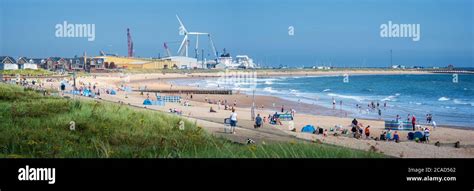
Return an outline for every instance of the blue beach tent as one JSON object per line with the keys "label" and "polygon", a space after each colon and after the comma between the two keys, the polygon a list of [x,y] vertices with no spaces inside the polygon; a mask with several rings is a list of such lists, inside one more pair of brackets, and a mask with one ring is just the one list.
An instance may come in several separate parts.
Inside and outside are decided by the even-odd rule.
{"label": "blue beach tent", "polygon": [[312,133],[312,134],[316,131],[313,125],[308,125],[304,126],[301,130],[301,132],[308,133]]}
{"label": "blue beach tent", "polygon": [[152,101],[148,99],[145,99],[143,103],[143,105],[152,105]]}

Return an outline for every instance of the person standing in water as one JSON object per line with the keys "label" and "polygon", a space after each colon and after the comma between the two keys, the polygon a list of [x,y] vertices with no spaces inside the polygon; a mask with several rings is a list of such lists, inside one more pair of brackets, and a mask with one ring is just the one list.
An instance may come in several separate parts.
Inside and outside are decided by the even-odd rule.
{"label": "person standing in water", "polygon": [[333,109],[335,109],[336,101],[333,96],[332,101]]}

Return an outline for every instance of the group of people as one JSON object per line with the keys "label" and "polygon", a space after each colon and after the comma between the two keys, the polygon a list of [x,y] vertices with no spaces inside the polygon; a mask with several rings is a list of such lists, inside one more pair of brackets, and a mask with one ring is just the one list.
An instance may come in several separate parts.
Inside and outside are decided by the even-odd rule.
{"label": "group of people", "polygon": [[[363,137],[361,136],[364,134],[366,139],[371,139],[370,135],[371,135],[370,129],[370,125],[369,125],[364,128],[364,127],[361,122],[358,122],[357,119],[354,118],[351,124],[352,127],[351,130],[353,137],[358,139]],[[379,138],[375,138],[376,140],[380,139],[381,140],[385,140],[398,142],[400,141],[400,137],[397,130],[392,135],[392,131],[390,130],[386,131],[384,131],[380,136]]]}
{"label": "group of people", "polygon": [[400,137],[399,136],[398,131],[394,131],[393,136],[392,134],[392,130],[388,129],[390,130],[385,131],[380,135],[379,139],[383,141],[393,141],[398,142],[400,141]]}
{"label": "group of people", "polygon": [[354,118],[351,123],[351,130],[353,137],[358,139],[362,137],[363,134],[365,134],[367,140],[368,139],[370,138],[370,125],[369,125],[364,128],[364,125],[360,122],[358,122],[358,120]]}

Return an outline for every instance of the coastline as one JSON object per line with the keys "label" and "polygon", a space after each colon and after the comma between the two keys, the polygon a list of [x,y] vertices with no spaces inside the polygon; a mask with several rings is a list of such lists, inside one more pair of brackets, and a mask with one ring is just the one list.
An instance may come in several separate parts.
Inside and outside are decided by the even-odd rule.
{"label": "coastline", "polygon": [[[277,109],[282,106],[277,103],[286,103],[286,107],[296,109],[300,113],[308,114],[313,115],[318,115],[340,117],[349,117],[368,120],[383,121],[385,120],[376,118],[378,117],[358,116],[353,116],[354,111],[350,111],[346,109],[340,109],[338,104],[335,110],[327,106],[316,103],[311,104],[307,103],[299,102],[293,99],[289,98],[280,97],[275,95],[269,95],[258,93],[255,94],[256,100],[256,106],[260,107],[259,100],[266,99],[277,100],[275,109]],[[212,76],[211,77],[195,76],[193,77],[181,78],[169,78],[164,81],[168,84],[173,84],[176,88],[189,89],[199,89],[203,87],[201,87],[186,85],[181,84],[177,86],[174,82],[177,80],[184,80],[188,81],[199,80],[203,80],[217,78]],[[389,72],[388,74],[384,73],[373,72],[371,73],[364,72],[360,73],[355,73],[351,75],[427,75],[441,75],[438,73],[429,73],[425,72],[415,73],[397,73]],[[438,123],[438,127],[451,128],[469,130],[474,130],[473,126],[462,125],[445,123]],[[253,95],[249,92],[234,90],[236,95],[241,94],[248,96],[252,96]],[[275,75],[281,77],[294,77],[299,75]],[[250,108],[252,102],[246,101],[245,107]],[[331,74],[324,75],[320,74],[319,75],[315,75],[315,77],[328,76],[335,76]],[[208,97],[211,99],[220,100],[215,96],[209,95]],[[268,76],[264,76],[258,75],[258,77],[275,77],[272,75]],[[263,104],[267,107],[269,106],[268,102]],[[196,95],[203,99],[205,96]],[[244,100],[241,96],[238,100]],[[345,108],[352,106],[344,105]],[[314,77],[312,76],[303,76],[306,77]]]}

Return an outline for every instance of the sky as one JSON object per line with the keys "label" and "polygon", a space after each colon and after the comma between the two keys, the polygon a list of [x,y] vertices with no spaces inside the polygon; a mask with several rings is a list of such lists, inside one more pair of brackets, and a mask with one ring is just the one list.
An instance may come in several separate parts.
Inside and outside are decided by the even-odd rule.
{"label": "sky", "polygon": [[[172,54],[176,56],[179,43],[184,37],[179,35],[179,24],[175,15],[179,15],[188,31],[211,33],[217,51],[222,54],[224,47],[232,56],[241,55],[249,55],[256,62],[264,66],[275,66],[284,65],[298,67],[320,65],[344,67],[383,67],[391,65],[390,50],[392,50],[392,63],[409,66],[445,66],[452,64],[457,67],[474,67],[474,1],[470,0],[337,0],[184,0],[177,1],[167,0],[31,0],[0,0],[0,56],[26,57],[37,58],[54,56],[67,57],[81,56],[85,51],[89,55],[99,55],[99,51],[127,56],[127,42],[126,29],[130,27],[136,57],[155,57],[167,55],[162,43],[168,42]],[[420,41],[414,41],[410,38],[381,38],[381,24],[388,24],[389,20],[395,24],[420,24]],[[65,22],[72,24],[95,24],[95,41],[89,41],[85,38],[61,38],[56,36],[56,25]],[[204,49],[206,58],[213,59],[208,39],[202,35],[199,40],[199,49]],[[190,37],[190,56],[194,56],[195,37]],[[294,35],[289,34],[289,26],[294,27]]]}

